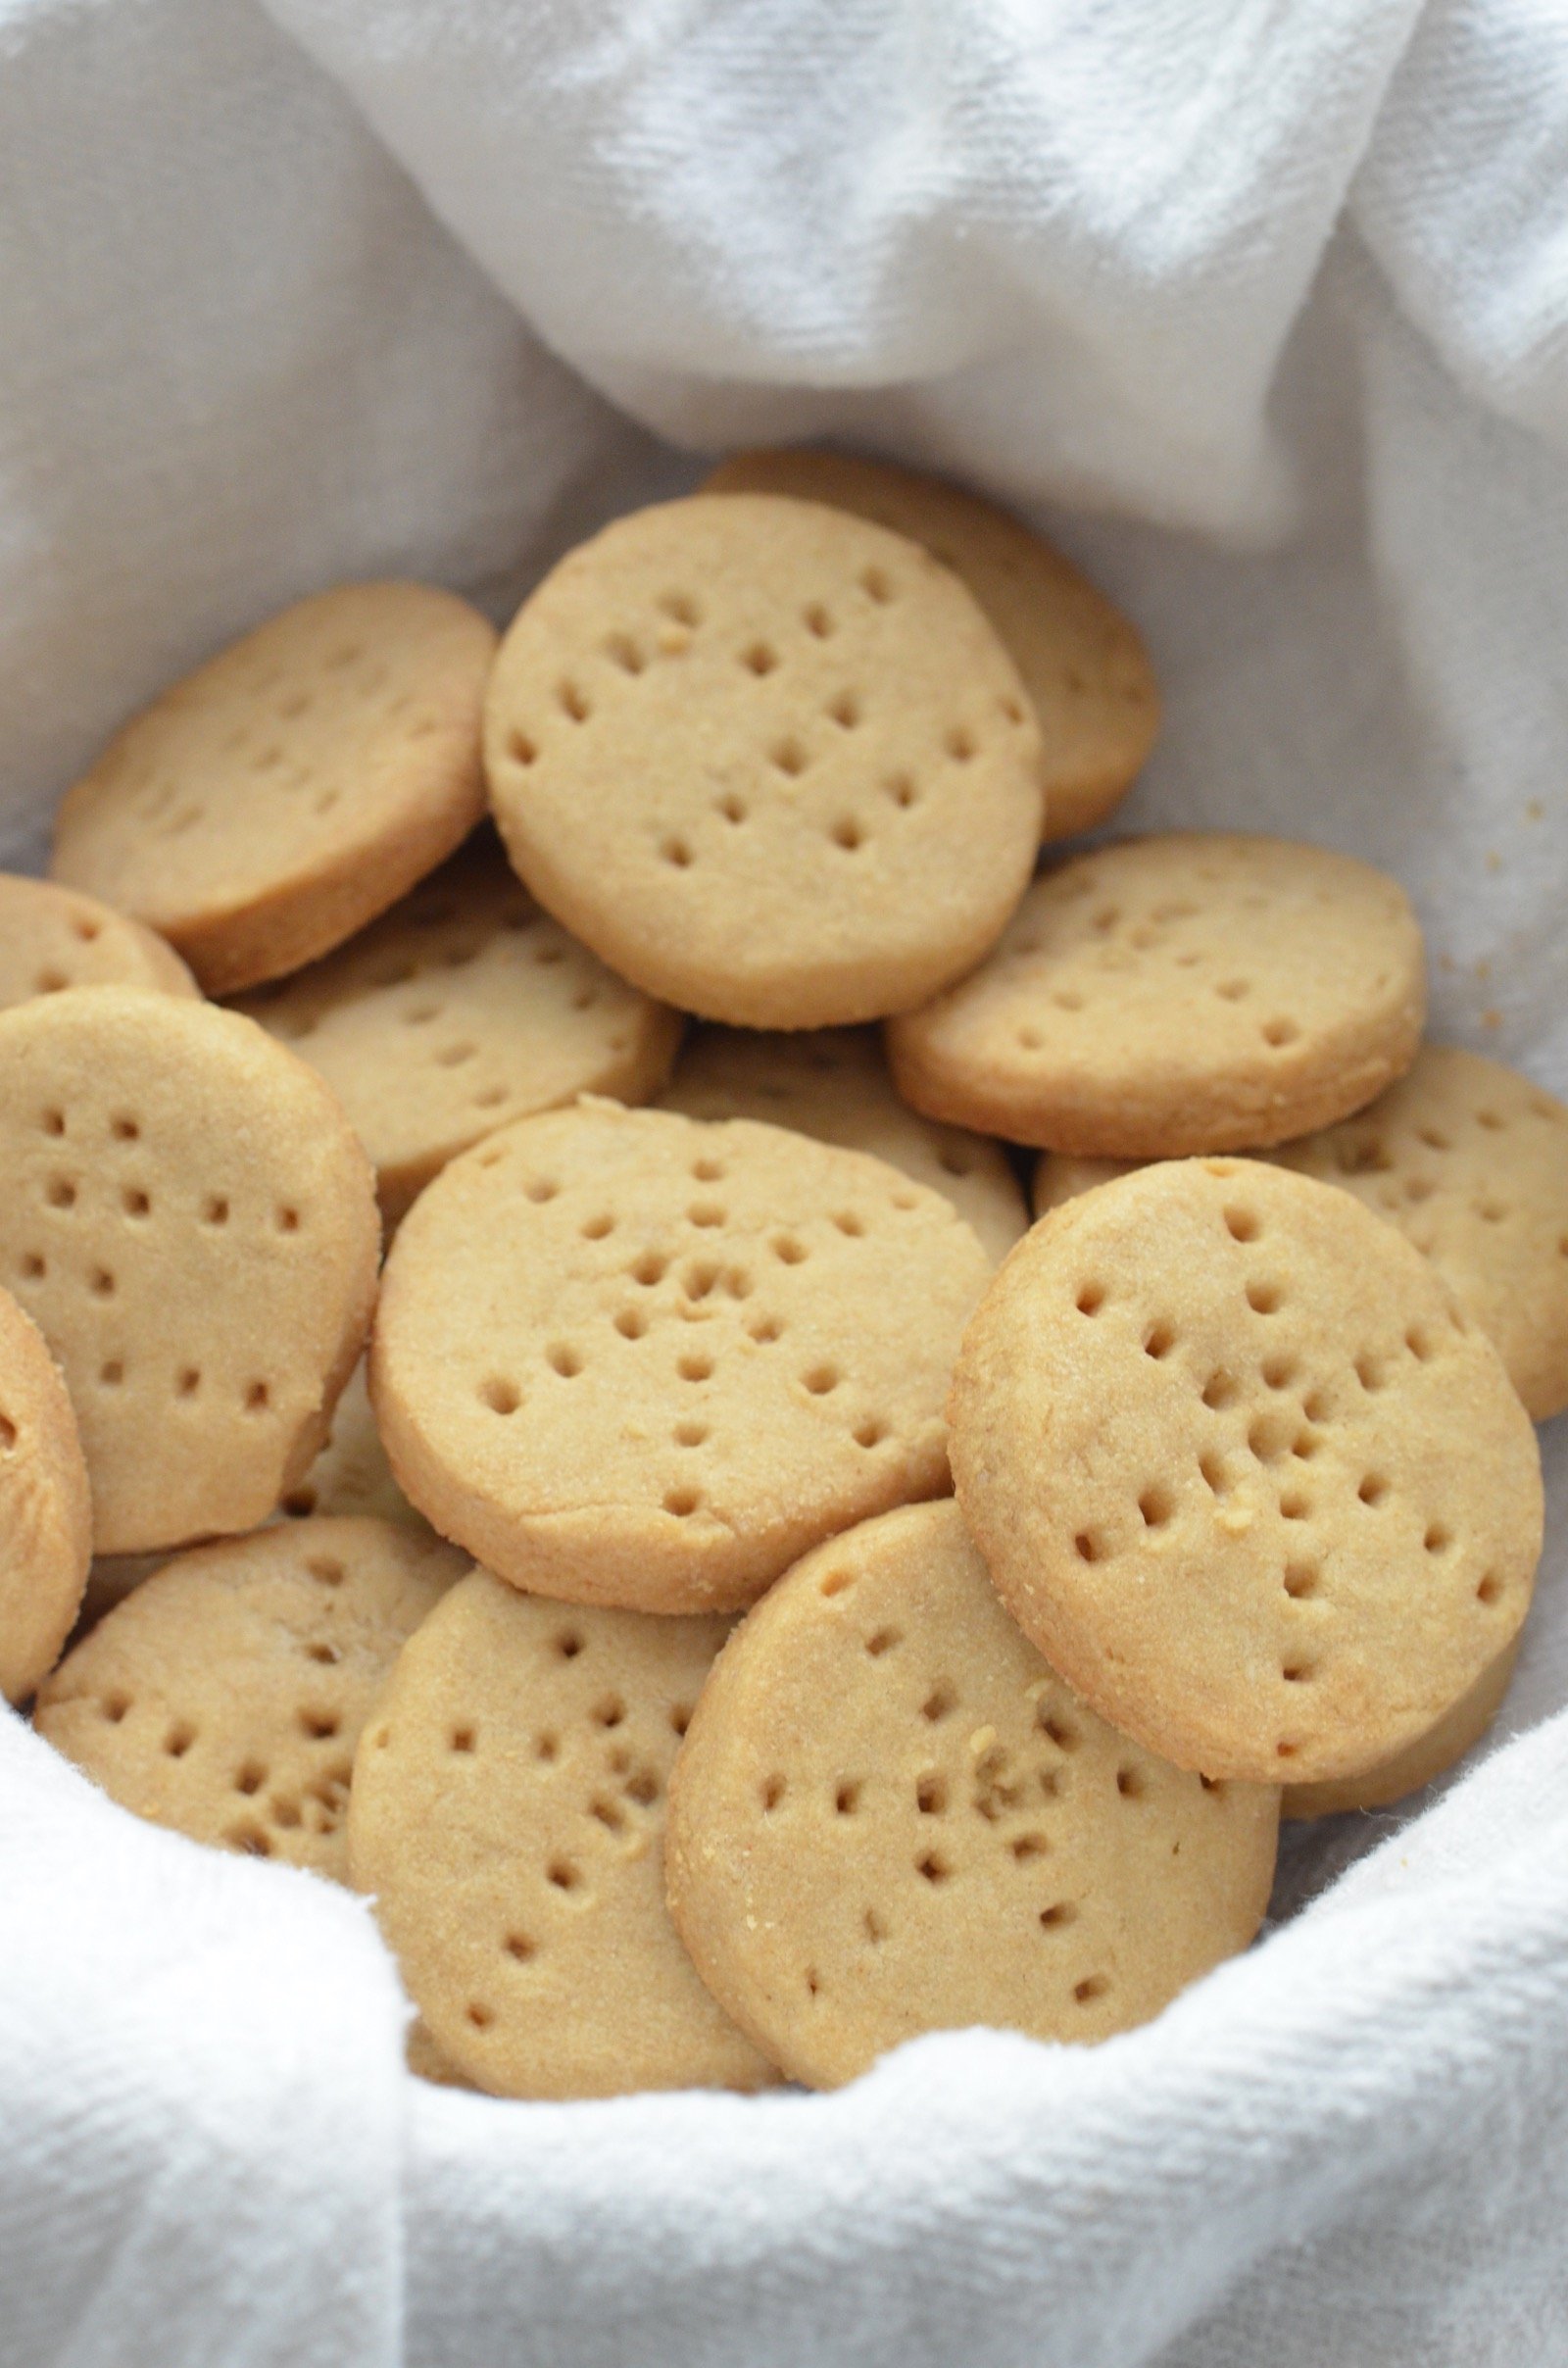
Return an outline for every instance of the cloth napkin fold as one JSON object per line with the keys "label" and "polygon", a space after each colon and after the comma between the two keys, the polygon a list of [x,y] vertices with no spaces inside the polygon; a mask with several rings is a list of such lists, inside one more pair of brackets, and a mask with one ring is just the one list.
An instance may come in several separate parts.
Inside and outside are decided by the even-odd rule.
{"label": "cloth napkin fold", "polygon": [[[1540,0],[0,0],[0,861],[38,856],[54,797],[140,698],[285,599],[343,575],[405,570],[477,591],[501,617],[553,555],[613,511],[696,481],[699,447],[824,433],[951,470],[1030,511],[1139,617],[1167,689],[1167,729],[1127,819],[1283,830],[1351,848],[1399,873],[1430,932],[1435,1028],[1568,1089],[1568,18]],[[1269,1937],[1144,2029],[1091,2053],[974,2032],[922,2040],[843,2095],[522,2106],[423,2088],[402,2073],[404,2000],[363,1904],[302,1875],[226,1858],[133,1823],[0,1714],[0,2358],[8,2368],[1508,2368],[1568,2357],[1568,1443],[1547,1436],[1548,1550],[1519,1676],[1489,1756],[1433,1803],[1288,1835]]]}

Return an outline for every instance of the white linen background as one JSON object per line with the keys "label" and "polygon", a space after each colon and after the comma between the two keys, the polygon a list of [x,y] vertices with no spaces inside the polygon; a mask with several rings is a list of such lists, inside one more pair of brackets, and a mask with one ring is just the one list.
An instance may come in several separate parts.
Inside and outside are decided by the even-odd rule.
{"label": "white linen background", "polygon": [[[51,801],[127,709],[246,623],[323,581],[401,568],[511,601],[555,552],[612,511],[692,480],[686,448],[826,432],[952,469],[1034,512],[1140,618],[1167,691],[1166,730],[1128,818],[1281,829],[1346,846],[1396,870],[1418,903],[1434,954],[1434,1030],[1568,1083],[1568,15],[1534,0],[0,0],[0,861],[36,858]],[[7,2368],[1553,2368],[1568,2347],[1568,1447],[1548,1433],[1549,1545],[1520,1675],[1490,1757],[1417,1817],[1345,1820],[1288,1838],[1273,1933],[1149,2027],[1090,2053],[977,2033],[923,2040],[840,2096],[518,2106],[425,2088],[401,2073],[402,1999],[362,1905],[309,1878],[209,1853],[114,1811],[10,1715],[0,1716],[0,2359]]]}

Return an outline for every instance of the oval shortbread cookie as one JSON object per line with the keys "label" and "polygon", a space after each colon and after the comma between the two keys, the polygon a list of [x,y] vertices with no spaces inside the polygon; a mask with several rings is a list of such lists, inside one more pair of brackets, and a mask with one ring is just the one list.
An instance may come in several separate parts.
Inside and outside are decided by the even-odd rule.
{"label": "oval shortbread cookie", "polygon": [[229,993],[294,969],[325,953],[389,906],[461,842],[484,812],[479,753],[480,701],[497,640],[486,618],[450,593],[417,583],[346,584],[300,602],[233,643],[129,721],[60,807],[51,872],[143,920],[176,946],[209,993]]}
{"label": "oval shortbread cookie", "polygon": [[1036,1227],[1003,1266],[966,1335],[950,1405],[957,1496],[1004,1602],[1050,1659],[1100,1712],[1178,1763],[1220,1777],[1316,1781],[1368,1769],[1403,1749],[1446,1713],[1516,1633],[1528,1608],[1542,1538],[1543,1489],[1535,1434],[1494,1351],[1414,1249],[1346,1193],[1264,1163],[1216,1159],[1152,1165],[1072,1202]]}
{"label": "oval shortbread cookie", "polygon": [[962,1327],[990,1273],[985,1251],[949,1203],[878,1160],[747,1120],[708,1126],[672,1113],[590,1105],[522,1121],[452,1163],[410,1212],[388,1258],[370,1363],[371,1394],[394,1472],[413,1503],[490,1569],[538,1594],[661,1611],[729,1609],[751,1601],[810,1544],[855,1520],[948,1484],[942,1404]]}
{"label": "oval shortbread cookie", "polygon": [[1280,1162],[1344,1187],[1393,1222],[1431,1259],[1462,1306],[1494,1342],[1529,1412],[1541,1421],[1568,1406],[1568,1109],[1520,1073],[1457,1048],[1427,1045],[1405,1077],[1353,1118],[1276,1152]]}
{"label": "oval shortbread cookie", "polygon": [[510,1120],[594,1092],[633,1104],[646,1100],[666,1077],[679,1039],[679,1017],[625,984],[539,910],[492,844],[466,850],[351,943],[240,1007],[318,1070],[332,1088],[376,1168],[382,1213],[390,1226],[449,1159]]}
{"label": "oval shortbread cookie", "polygon": [[1270,1145],[1347,1115],[1407,1068],[1419,1045],[1425,999],[1422,937],[1397,883],[1345,855],[1285,841],[1227,834],[1181,834],[1097,849],[1037,879],[989,962],[955,989],[888,1026],[889,1053],[899,1092],[929,1115],[1072,1154],[1148,1159]]}
{"label": "oval shortbread cookie", "polygon": [[1159,697],[1146,650],[1132,623],[1066,559],[1005,512],[940,478],[835,452],[792,448],[742,453],[724,461],[706,482],[706,491],[768,493],[830,504],[875,521],[922,545],[966,584],[1015,660],[1042,729],[1047,838],[1059,839],[1097,826],[1124,795],[1148,757],[1159,726]]}
{"label": "oval shortbread cookie", "polygon": [[1273,1787],[1204,1786],[1118,1735],[1077,1701],[1002,1611],[953,1503],[900,1509],[833,1541],[800,1562],[751,1614],[718,1659],[675,1765],[666,1858],[672,1915],[702,1975],[722,2004],[793,2077],[819,2088],[850,2080],[897,2043],[932,2029],[991,2023],[1056,2040],[1096,2041],[1152,2017],[1191,1980],[1251,1941],[1270,1896],[1280,1799]]}
{"label": "oval shortbread cookie", "polygon": [[149,929],[91,897],[50,881],[0,872],[0,1009],[76,985],[123,984],[193,998],[200,992],[187,966],[168,944]]}
{"label": "oval shortbread cookie", "polygon": [[40,1692],[35,1721],[40,1732],[124,1807],[192,1837],[347,1880],[346,1811],[356,1744],[403,1643],[470,1565],[458,1551],[372,1519],[321,1519],[189,1551],[145,1581],[70,1654]]}
{"label": "oval shortbread cookie", "polygon": [[565,559],[527,601],[505,638],[486,701],[485,759],[492,805],[514,865],[542,903],[613,967],[657,997],[710,1017],[764,1028],[866,1020],[915,1004],[976,963],[1000,935],[1029,877],[1039,834],[1039,735],[1014,666],[968,592],[916,545],[838,510],[767,496],[697,496],[625,516]]}
{"label": "oval shortbread cookie", "polygon": [[354,1882],[375,1895],[377,1918],[439,2054],[479,2087],[505,2097],[572,2097],[699,2085],[757,2090],[777,2077],[704,1990],[671,1927],[662,1893],[664,1792],[678,1742],[728,1623],[560,1605],[524,1597],[480,1570],[463,1582],[406,1649],[358,1753],[349,1832]]}
{"label": "oval shortbread cookie", "polygon": [[694,1031],[683,1051],[674,1079],[661,1098],[662,1106],[706,1120],[745,1117],[780,1125],[849,1149],[870,1153],[948,1198],[975,1231],[995,1261],[1001,1258],[1026,1228],[1027,1216],[1017,1179],[1002,1145],[964,1130],[940,1126],[909,1110],[893,1090],[875,1032],[865,1029],[765,1033],[706,1026]]}
{"label": "oval shortbread cookie", "polygon": [[83,1596],[91,1549],[91,1511],[86,1471],[74,1419],[63,1379],[40,1333],[10,1294],[0,1289],[0,1695],[15,1704],[26,1699],[56,1660],[70,1633]]}
{"label": "oval shortbread cookie", "polygon": [[0,1275],[40,1327],[70,1386],[91,1480],[96,1552],[133,1554],[257,1525],[308,1467],[369,1324],[379,1232],[369,1167],[333,1099],[316,1074],[246,1019],[200,1003],[129,988],[70,989],[0,1013]]}
{"label": "oval shortbread cookie", "polygon": [[1506,1696],[1518,1657],[1521,1640],[1517,1635],[1442,1719],[1393,1757],[1358,1775],[1285,1788],[1281,1815],[1294,1820],[1385,1808],[1401,1801],[1454,1766],[1488,1732]]}

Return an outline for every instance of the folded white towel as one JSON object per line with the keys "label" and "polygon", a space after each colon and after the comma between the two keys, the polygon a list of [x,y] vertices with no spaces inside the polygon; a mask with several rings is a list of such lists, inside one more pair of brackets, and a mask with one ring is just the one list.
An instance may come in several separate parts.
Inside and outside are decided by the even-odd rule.
{"label": "folded white towel", "polygon": [[[691,480],[686,446],[828,432],[949,469],[1036,511],[1145,624],[1169,695],[1166,738],[1129,811],[1138,819],[1280,828],[1345,845],[1399,872],[1431,932],[1437,1029],[1568,1085],[1568,17],[1544,0],[3,0],[0,35],[0,859],[38,850],[52,798],[134,702],[270,607],[337,575],[404,569],[485,590],[498,612],[550,555],[611,511]],[[1568,1442],[1548,1438],[1549,1548],[1520,1674],[1490,1758],[1426,1811],[1290,1836],[1271,1937],[1143,2030],[1090,2053],[977,2033],[923,2040],[844,2095],[511,2106],[407,2080],[398,1986],[361,1903],[306,1877],[207,1852],[112,1810],[11,1716],[0,1716],[0,2358],[7,2368],[1485,2368],[1568,2360]]]}

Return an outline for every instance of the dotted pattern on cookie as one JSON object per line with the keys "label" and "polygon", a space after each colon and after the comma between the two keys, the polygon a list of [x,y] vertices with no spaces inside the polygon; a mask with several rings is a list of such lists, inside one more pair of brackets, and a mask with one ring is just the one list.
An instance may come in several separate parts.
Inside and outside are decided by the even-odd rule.
{"label": "dotted pattern on cookie", "polygon": [[93,898],[51,882],[0,872],[0,1009],[74,986],[122,984],[188,997],[199,994],[194,978],[174,951],[151,931]]}
{"label": "dotted pattern on cookie", "polygon": [[661,1106],[706,1120],[747,1117],[782,1126],[880,1158],[949,1199],[971,1226],[994,1260],[999,1260],[1026,1229],[1027,1216],[1016,1178],[1004,1148],[986,1138],[922,1119],[896,1097],[874,1031],[846,1029],[774,1034],[700,1026],[687,1040],[673,1082],[661,1097]]}
{"label": "dotted pattern on cookie", "polygon": [[1148,2018],[1200,1972],[1250,1940],[1269,1897],[1279,1801],[1271,1787],[1204,1786],[1114,1732],[1072,1696],[1001,1610],[954,1504],[947,1502],[898,1510],[833,1541],[797,1565],[748,1618],[717,1662],[676,1764],[666,1854],[672,1913],[702,1974],[723,2004],[795,2078],[822,2087],[853,2078],[886,2048],[924,2030],[987,2023],[1059,2040],[1098,2040]]}
{"label": "dotted pattern on cookie", "polygon": [[375,1165],[383,1216],[394,1224],[425,1184],[458,1153],[519,1116],[593,1093],[634,1103],[646,1100],[666,1075],[678,1042],[679,1018],[615,977],[534,904],[486,834],[368,929],[325,960],[240,1006],[313,1064],[330,1084]]}
{"label": "dotted pattern on cookie", "polygon": [[470,1564],[457,1550],[370,1518],[315,1520],[186,1553],[145,1581],[73,1651],[40,1692],[35,1722],[40,1732],[124,1807],[203,1842],[347,1879],[345,1821],[356,1745],[401,1645]]}
{"label": "dotted pattern on cookie", "polygon": [[527,1599],[477,1571],[450,1597],[406,1651],[359,1751],[350,1848],[356,1882],[376,1896],[378,1917],[439,2051],[478,2086],[504,2096],[567,2097],[703,2084],[756,2090],[775,2077],[703,1989],[670,1926],[662,1895],[662,1842],[668,1770],[727,1624],[719,1620],[665,1620]]}
{"label": "dotted pattern on cookie", "polygon": [[837,511],[765,497],[696,497],[623,518],[565,559],[525,605],[504,641],[486,703],[485,759],[492,805],[514,863],[543,904],[612,965],[652,994],[710,1017],[766,1028],[863,1020],[912,1004],[971,966],[996,940],[1029,877],[1039,826],[1039,734],[1012,663],[963,587],[912,544]]}
{"label": "dotted pattern on cookie", "polygon": [[1037,879],[991,958],[971,976],[922,1010],[889,1022],[888,1045],[896,1084],[907,1102],[932,1115],[1080,1157],[1161,1158],[1272,1144],[1339,1118],[1368,1101],[1408,1066],[1419,1045],[1425,996],[1421,936],[1398,884],[1346,856],[1290,842],[1229,834],[1175,834],[1095,850]]}
{"label": "dotted pattern on cookie", "polygon": [[1530,1414],[1542,1421],[1568,1406],[1568,1109],[1525,1076],[1458,1048],[1427,1045],[1406,1076],[1355,1117],[1277,1153],[1283,1164],[1344,1187],[1396,1226],[1432,1260],[1471,1316],[1494,1341]]}
{"label": "dotted pattern on cookie", "polygon": [[0,1290],[0,1695],[13,1703],[24,1702],[58,1657],[81,1603],[90,1557],[91,1514],[86,1471],[69,1397],[43,1337],[9,1293]]}
{"label": "dotted pattern on cookie", "polygon": [[880,1161],[746,1120],[708,1126],[671,1113],[590,1106],[523,1121],[452,1163],[406,1219],[387,1264],[371,1360],[371,1393],[394,1471],[411,1500],[488,1567],[538,1593],[657,1610],[733,1608],[753,1598],[816,1538],[897,1502],[942,1490],[947,1474],[941,1405],[958,1337],[990,1270],[980,1243],[948,1203]]}
{"label": "dotted pattern on cookie", "polygon": [[484,811],[478,748],[479,703],[497,639],[486,618],[450,593],[425,585],[390,582],[343,585],[296,604],[221,652],[128,722],[60,807],[51,868],[55,877],[99,895],[172,939],[210,993],[231,993],[318,958],[386,908],[461,842]]}
{"label": "dotted pattern on cookie", "polygon": [[1415,1252],[1346,1194],[1259,1163],[1208,1159],[1147,1167],[1062,1208],[1011,1256],[966,1336],[951,1402],[957,1495],[1005,1603],[1057,1667],[1102,1713],[1178,1762],[1215,1775],[1306,1781],[1358,1772],[1401,1750],[1446,1712],[1516,1632],[1529,1604],[1542,1532],[1541,1466],[1533,1433],[1494,1353]]}
{"label": "dotted pattern on cookie", "polygon": [[1152,748],[1158,725],[1159,698],[1146,651],[1133,625],[1074,567],[1017,520],[956,484],[841,453],[788,449],[743,453],[719,464],[704,490],[780,494],[849,510],[923,545],[968,586],[1015,661],[1042,728],[1047,837],[1060,838],[1090,829],[1104,819],[1136,776]]}
{"label": "dotted pattern on cookie", "polygon": [[135,1553],[256,1525],[308,1464],[368,1324],[379,1236],[368,1165],[320,1080],[248,1021],[203,1004],[128,989],[92,987],[35,1000],[0,1015],[0,1274],[43,1332],[71,1389],[92,1484],[95,1547],[102,1554]]}

